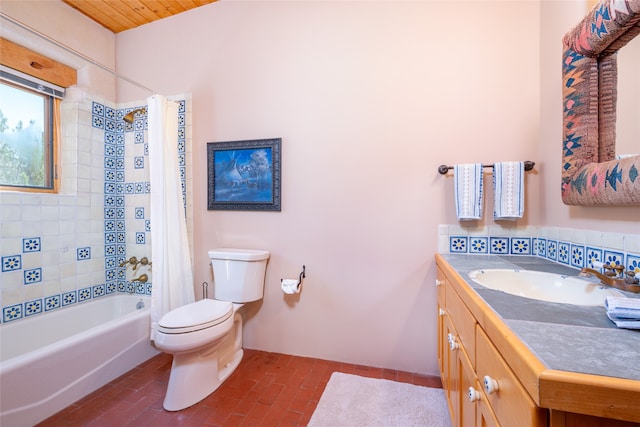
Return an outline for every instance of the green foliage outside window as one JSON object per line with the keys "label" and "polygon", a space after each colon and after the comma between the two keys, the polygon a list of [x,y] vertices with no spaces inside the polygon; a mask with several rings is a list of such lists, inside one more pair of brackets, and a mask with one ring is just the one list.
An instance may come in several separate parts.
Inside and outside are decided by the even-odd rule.
{"label": "green foliage outside window", "polygon": [[42,94],[8,84],[3,81],[0,85],[0,186],[11,187],[21,187],[52,188],[52,176],[51,172],[53,167],[50,144],[53,127],[51,116],[53,101],[50,96]]}

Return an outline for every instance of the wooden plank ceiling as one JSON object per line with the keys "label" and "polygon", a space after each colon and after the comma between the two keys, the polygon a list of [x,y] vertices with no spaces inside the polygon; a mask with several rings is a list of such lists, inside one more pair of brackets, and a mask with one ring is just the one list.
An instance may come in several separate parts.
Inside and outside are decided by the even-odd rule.
{"label": "wooden plank ceiling", "polygon": [[116,33],[130,29],[198,7],[215,2],[217,0],[61,0],[66,4],[74,8],[111,31]]}

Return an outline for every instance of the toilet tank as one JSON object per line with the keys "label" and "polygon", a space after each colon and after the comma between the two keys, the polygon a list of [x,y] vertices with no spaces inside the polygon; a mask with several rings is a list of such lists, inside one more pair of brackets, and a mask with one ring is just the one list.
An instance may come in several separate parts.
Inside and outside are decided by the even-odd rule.
{"label": "toilet tank", "polygon": [[241,303],[259,300],[263,298],[266,266],[270,255],[269,251],[249,249],[218,248],[208,252],[212,266],[214,278],[214,285],[213,298],[217,300]]}

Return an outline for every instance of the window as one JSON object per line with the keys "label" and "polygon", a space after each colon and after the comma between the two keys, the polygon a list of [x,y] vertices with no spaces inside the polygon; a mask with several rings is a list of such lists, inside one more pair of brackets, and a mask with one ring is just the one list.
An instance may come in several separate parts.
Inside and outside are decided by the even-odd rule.
{"label": "window", "polygon": [[48,192],[55,192],[57,188],[57,176],[56,153],[59,100],[64,93],[63,89],[22,73],[3,67],[0,70],[0,189]]}

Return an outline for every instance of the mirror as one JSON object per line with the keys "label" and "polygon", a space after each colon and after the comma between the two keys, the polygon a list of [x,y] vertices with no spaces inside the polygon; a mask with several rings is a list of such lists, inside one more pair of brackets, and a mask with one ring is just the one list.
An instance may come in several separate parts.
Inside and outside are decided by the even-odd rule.
{"label": "mirror", "polygon": [[562,171],[562,199],[565,204],[588,206],[640,205],[640,156],[632,156],[616,160],[617,61],[618,51],[640,33],[640,0],[601,0],[591,10],[582,21],[564,36],[563,69],[563,148]]}
{"label": "mirror", "polygon": [[637,36],[618,52],[618,78],[616,130],[616,155],[640,154],[640,36]]}

